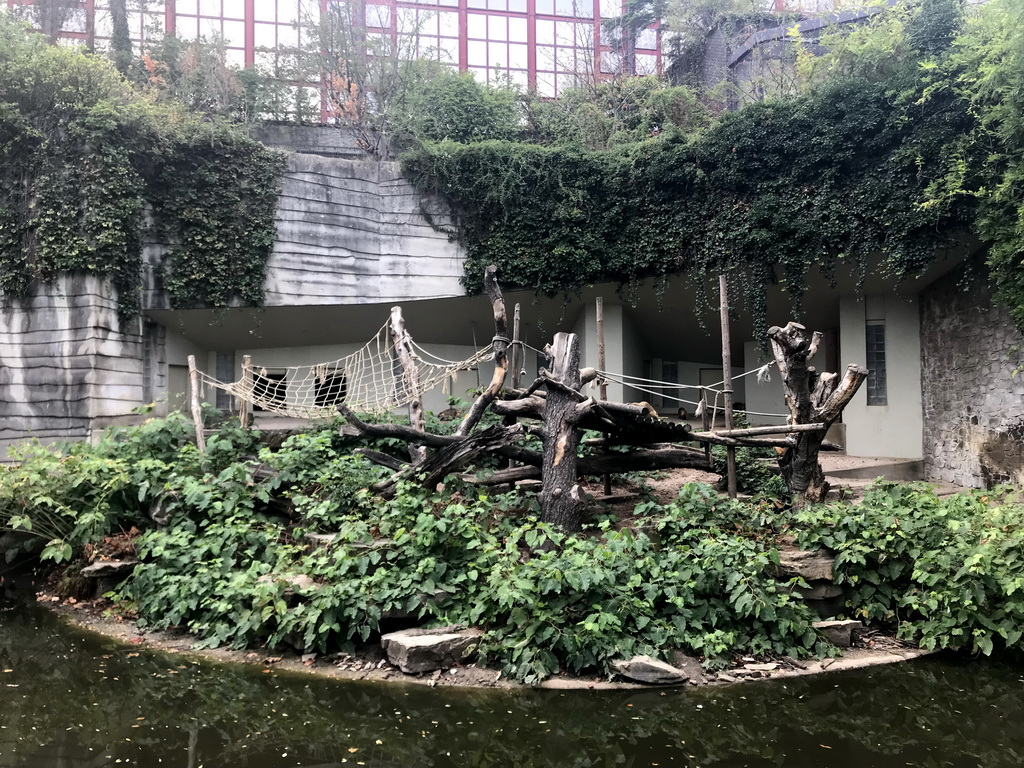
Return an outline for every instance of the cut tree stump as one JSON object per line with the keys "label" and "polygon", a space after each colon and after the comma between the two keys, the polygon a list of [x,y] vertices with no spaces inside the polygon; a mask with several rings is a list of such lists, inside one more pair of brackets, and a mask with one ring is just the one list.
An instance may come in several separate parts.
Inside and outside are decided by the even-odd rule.
{"label": "cut tree stump", "polygon": [[545,384],[547,391],[545,413],[544,459],[542,467],[543,485],[541,496],[542,520],[572,532],[581,530],[586,501],[584,493],[578,482],[577,456],[580,434],[577,424],[581,417],[593,407],[593,401],[580,403],[576,396],[581,385],[579,339],[574,333],[560,333],[555,335],[553,344],[545,348],[552,365]]}
{"label": "cut tree stump", "polygon": [[819,425],[818,429],[796,432],[789,437],[793,442],[779,458],[779,465],[788,488],[798,506],[824,501],[829,489],[818,456],[827,430],[839,417],[868,375],[867,368],[850,364],[841,382],[836,373],[819,374],[809,363],[817,351],[822,337],[819,331],[809,337],[805,326],[791,322],[783,328],[773,326],[768,332],[775,359],[782,378],[790,425]]}

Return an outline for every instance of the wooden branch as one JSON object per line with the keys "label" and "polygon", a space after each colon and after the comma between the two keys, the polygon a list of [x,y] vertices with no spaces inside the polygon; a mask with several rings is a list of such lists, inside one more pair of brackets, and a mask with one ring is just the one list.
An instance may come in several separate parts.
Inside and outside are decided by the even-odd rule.
{"label": "wooden branch", "polygon": [[[823,431],[827,428],[826,424],[820,422],[812,424],[782,425],[772,425],[729,430],[720,430],[708,433],[723,437],[737,437],[802,432]],[[705,434],[700,432],[693,432],[693,439],[698,439],[700,435]]]}
{"label": "wooden branch", "polygon": [[858,365],[850,364],[842,380],[830,395],[817,409],[817,416],[827,423],[830,423],[839,417],[844,409],[856,393],[869,374],[868,370]]}
{"label": "wooden branch", "polygon": [[437,435],[427,432],[422,432],[403,425],[391,424],[370,424],[363,422],[345,403],[338,403],[336,407],[344,419],[362,435],[374,437],[394,438],[432,446],[444,446],[459,442],[460,438],[455,436]]}
{"label": "wooden branch", "polygon": [[779,439],[748,437],[731,437],[723,436],[719,433],[693,433],[691,439],[701,443],[731,447],[789,447],[795,444],[793,436]]}
{"label": "wooden branch", "polygon": [[390,469],[394,471],[400,471],[406,468],[408,464],[388,454],[370,449],[361,447],[353,450],[353,454],[360,455],[365,457],[372,462]]}
{"label": "wooden branch", "polygon": [[505,306],[501,291],[496,278],[496,266],[492,264],[485,269],[484,284],[486,293],[491,302],[495,325],[494,350],[494,371],[491,382],[487,388],[477,399],[463,420],[455,434],[459,436],[466,436],[477,424],[490,404],[494,401],[504,385],[509,365],[507,353],[509,341]]}
{"label": "wooden branch", "polygon": [[519,425],[511,426],[494,426],[473,435],[458,438],[457,442],[444,447],[435,452],[420,464],[407,466],[388,479],[374,485],[373,490],[388,498],[394,495],[398,484],[403,480],[415,478],[418,483],[428,488],[434,487],[449,475],[461,470],[481,454],[509,444],[520,438],[524,432]]}
{"label": "wooden branch", "polygon": [[[397,306],[391,309],[390,326],[390,335],[393,353],[398,360],[402,373],[402,386],[406,395],[410,398],[408,409],[410,426],[420,432],[425,432],[425,421],[417,367],[411,337],[406,329],[401,307]],[[426,457],[426,450],[424,446],[410,443],[408,448],[413,464],[421,463]]]}

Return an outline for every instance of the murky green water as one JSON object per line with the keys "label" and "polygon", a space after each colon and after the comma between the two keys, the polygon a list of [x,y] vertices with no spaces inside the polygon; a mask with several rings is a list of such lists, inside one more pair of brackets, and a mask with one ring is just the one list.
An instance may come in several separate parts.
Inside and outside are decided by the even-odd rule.
{"label": "murky green water", "polygon": [[812,766],[819,768],[890,766],[1024,766],[1024,664],[1001,661],[966,663],[937,660],[781,683],[765,682],[712,690],[620,692],[501,692],[326,681],[263,672],[259,669],[200,664],[79,635],[31,606],[9,601],[0,607],[0,765],[62,768],[124,765],[184,767],[399,766]]}

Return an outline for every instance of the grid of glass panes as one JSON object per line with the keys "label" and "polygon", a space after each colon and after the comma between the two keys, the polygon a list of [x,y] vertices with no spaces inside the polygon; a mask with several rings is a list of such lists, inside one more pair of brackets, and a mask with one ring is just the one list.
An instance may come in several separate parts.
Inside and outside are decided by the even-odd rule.
{"label": "grid of glass panes", "polygon": [[[310,65],[304,52],[311,29],[320,21],[321,0],[253,0],[251,17],[244,18],[251,27],[251,38],[246,41],[246,64],[255,68],[259,73],[271,77],[282,86],[272,99],[271,110],[265,117],[272,119],[326,119],[318,74],[309,70]],[[225,6],[242,0],[223,0]],[[180,6],[182,0],[174,0]]]}
{"label": "grid of glass panes", "polygon": [[885,321],[868,321],[865,328],[866,348],[866,364],[870,372],[867,382],[867,405],[887,405],[886,347],[885,342]]}
{"label": "grid of glass panes", "polygon": [[[513,82],[536,90],[543,96],[554,96],[606,73],[621,72],[621,61],[602,38],[601,20],[620,15],[625,0],[370,0],[365,6],[365,19],[372,32],[390,37],[403,55],[432,58],[471,72],[481,80],[493,83]],[[228,62],[239,67],[253,66],[295,83],[297,97],[315,85],[297,66],[297,53],[303,43],[303,30],[316,21],[322,4],[362,0],[128,0],[132,41],[139,44],[169,31],[182,39],[224,40]],[[81,8],[74,9],[65,26],[64,39],[88,40],[92,22],[98,47],[108,45],[111,32],[109,0],[81,0]],[[654,25],[640,34],[636,42],[635,69],[638,75],[656,72],[660,64],[658,32]],[[7,8],[30,4],[32,0],[0,0]]]}
{"label": "grid of glass panes", "polygon": [[[656,74],[660,71],[661,57],[659,24],[655,23],[640,32],[637,36],[634,47],[634,65],[633,70],[636,75]],[[598,48],[600,56],[600,72],[605,75],[621,74],[625,69],[620,52],[613,49],[605,40]],[[625,2],[621,0],[599,0],[602,22],[621,16],[625,8]]]}
{"label": "grid of glass panes", "polygon": [[[246,0],[174,0],[174,26],[176,35],[181,38],[190,40],[202,38],[208,41],[223,41],[226,52],[226,59],[229,64],[243,68],[252,61],[246,56]],[[275,5],[275,0],[261,0],[254,5]]]}
{"label": "grid of glass panes", "polygon": [[398,45],[398,52],[402,57],[431,59],[455,66],[459,65],[459,15],[458,0],[439,0],[429,3],[386,5],[372,4],[366,6],[367,27],[391,30]]}
{"label": "grid of glass panes", "polygon": [[[467,11],[467,23],[466,68],[481,81],[496,84],[513,82],[525,88],[530,86],[528,45],[529,35],[528,18],[524,11],[525,0],[469,0],[471,9]],[[473,4],[494,6],[494,10],[472,10]]]}

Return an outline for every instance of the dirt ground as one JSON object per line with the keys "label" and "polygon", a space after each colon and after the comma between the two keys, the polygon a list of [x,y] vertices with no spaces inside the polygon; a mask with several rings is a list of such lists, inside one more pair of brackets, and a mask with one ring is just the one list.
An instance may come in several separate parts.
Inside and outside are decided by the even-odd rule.
{"label": "dirt ground", "polygon": [[[109,601],[102,599],[79,601],[67,600],[42,592],[37,597],[38,602],[77,628],[123,643],[127,646],[171,653],[208,662],[242,664],[258,667],[268,674],[278,671],[333,679],[364,680],[433,686],[519,689],[527,686],[503,677],[498,670],[467,664],[423,674],[405,674],[388,664],[379,646],[369,645],[354,654],[304,654],[289,650],[272,652],[268,650],[194,649],[195,639],[182,631],[143,632],[131,620],[116,616]],[[841,657],[821,660],[799,660],[784,658],[767,661],[738,656],[734,664],[718,673],[706,673],[695,660],[684,657],[675,662],[691,676],[687,686],[725,685],[827,673],[907,661],[933,653],[912,647],[874,631],[867,631],[854,647],[845,649]],[[539,688],[565,690],[610,690],[648,688],[652,686],[613,680],[597,676],[556,675],[540,684]]]}

